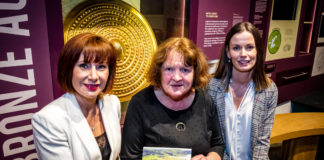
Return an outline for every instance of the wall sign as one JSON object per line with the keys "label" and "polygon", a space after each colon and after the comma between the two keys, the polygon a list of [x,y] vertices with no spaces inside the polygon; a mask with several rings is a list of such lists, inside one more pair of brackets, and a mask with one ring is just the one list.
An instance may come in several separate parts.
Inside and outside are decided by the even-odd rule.
{"label": "wall sign", "polygon": [[[269,27],[269,36],[267,44],[268,47],[266,51],[266,61],[274,60],[293,57],[295,56],[295,52],[299,22],[300,18],[301,6],[302,0],[293,0],[294,4],[287,3],[286,1],[278,0],[273,0],[272,6],[271,19]],[[280,46],[274,54],[275,49],[270,47],[276,46],[276,39],[273,44],[272,41],[274,39],[270,37],[272,33],[278,35],[275,30],[279,30],[281,37],[281,41]],[[274,45],[268,45],[272,44]]]}
{"label": "wall sign", "polygon": [[268,43],[268,51],[272,54],[276,54],[280,47],[281,41],[281,34],[279,30],[276,29],[272,31],[269,36]]}
{"label": "wall sign", "polygon": [[192,8],[191,6],[190,29],[189,36],[203,51],[207,56],[209,60],[214,60],[220,58],[220,53],[228,31],[235,24],[240,22],[249,20],[250,4],[250,0],[246,1],[236,0],[225,0],[227,1],[219,0],[193,0],[191,2]]}
{"label": "wall sign", "polygon": [[312,76],[316,76],[319,75],[324,74],[324,46],[318,46],[316,49],[314,61],[313,66],[312,72]]}
{"label": "wall sign", "polygon": [[33,138],[31,122],[31,118],[33,114],[48,103],[53,100],[53,93],[52,80],[50,66],[50,59],[46,18],[45,1],[41,0],[21,0],[13,2],[0,2],[0,88],[0,154],[0,159],[3,160],[37,159]]}

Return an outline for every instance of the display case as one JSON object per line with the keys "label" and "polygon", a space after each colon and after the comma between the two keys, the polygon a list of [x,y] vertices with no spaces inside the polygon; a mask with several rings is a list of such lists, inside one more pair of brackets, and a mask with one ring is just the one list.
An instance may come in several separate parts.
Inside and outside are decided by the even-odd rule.
{"label": "display case", "polygon": [[317,0],[304,0],[302,6],[300,21],[299,28],[298,41],[296,47],[296,55],[304,55],[306,54],[313,53],[312,46],[314,38],[312,38],[313,34],[314,23],[316,12]]}
{"label": "display case", "polygon": [[317,43],[319,43],[323,44],[324,42],[324,12],[322,12],[321,15],[320,23],[320,27],[318,35]]}

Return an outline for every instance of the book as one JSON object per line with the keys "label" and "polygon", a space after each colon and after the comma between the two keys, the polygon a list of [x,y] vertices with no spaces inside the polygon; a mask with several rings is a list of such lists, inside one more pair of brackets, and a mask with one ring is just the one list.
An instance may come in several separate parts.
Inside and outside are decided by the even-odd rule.
{"label": "book", "polygon": [[159,147],[144,147],[143,150],[143,155],[142,160],[190,160],[191,158],[191,149],[189,148],[177,148]]}

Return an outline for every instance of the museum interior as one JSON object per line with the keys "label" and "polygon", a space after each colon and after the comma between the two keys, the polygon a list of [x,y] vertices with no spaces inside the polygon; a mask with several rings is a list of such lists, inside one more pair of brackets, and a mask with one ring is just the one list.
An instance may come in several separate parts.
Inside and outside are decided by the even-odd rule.
{"label": "museum interior", "polygon": [[133,95],[150,85],[146,77],[152,57],[159,44],[171,37],[187,37],[199,47],[208,59],[209,72],[213,73],[217,68],[226,35],[230,28],[237,23],[245,21],[251,22],[258,29],[263,41],[264,68],[266,75],[274,81],[278,88],[278,102],[275,112],[275,117],[270,139],[270,145],[269,156],[270,160],[282,159],[287,160],[324,160],[324,1],[320,0],[171,0],[19,0],[12,1],[3,0],[0,3],[0,139],[1,146],[0,160],[19,159],[37,159],[33,138],[31,119],[33,115],[49,103],[64,93],[57,83],[57,65],[60,53],[65,43],[71,38],[81,33],[90,32],[105,37],[113,43],[118,52],[116,72],[112,93],[118,97],[121,103],[121,128],[124,124],[124,120],[129,102]]}

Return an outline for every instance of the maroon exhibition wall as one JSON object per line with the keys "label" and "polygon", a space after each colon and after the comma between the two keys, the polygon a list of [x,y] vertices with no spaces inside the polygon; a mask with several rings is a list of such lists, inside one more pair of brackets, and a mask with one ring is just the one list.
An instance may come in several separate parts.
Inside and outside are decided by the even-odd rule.
{"label": "maroon exhibition wall", "polygon": [[[273,0],[252,0],[248,1],[232,0],[192,0],[191,3],[189,32],[189,38],[195,42],[204,52],[210,60],[219,59],[220,57],[220,50],[227,32],[232,25],[240,21],[240,20],[249,21],[255,25],[260,30],[264,43],[267,44],[268,32]],[[306,55],[296,55],[295,57],[271,61],[266,62],[266,71],[278,85],[279,93],[278,104],[282,103],[294,99],[294,98],[316,90],[324,90],[324,75],[320,75],[312,77],[309,76],[302,80],[297,79],[286,84],[279,84],[280,78],[287,74],[291,75],[298,74],[298,70],[306,68],[311,69],[313,64],[315,51],[317,46],[315,42],[316,36],[313,36],[313,43],[314,41],[312,52]],[[318,12],[324,12],[324,6],[322,1],[318,1]],[[319,25],[318,19],[315,25]],[[317,31],[315,30],[314,34],[317,35]],[[266,49],[266,45],[263,48]]]}
{"label": "maroon exhibition wall", "polygon": [[[62,30],[53,29],[50,34],[47,25],[46,3],[59,3],[51,6],[54,11],[51,15],[56,14],[57,20],[61,15],[60,8],[54,8],[62,3],[56,0],[51,2],[46,2],[43,0],[21,0],[11,1],[6,0],[5,2],[0,2],[0,95],[0,160],[23,159],[38,159],[33,142],[31,119],[32,115],[54,99],[53,90],[53,77],[50,63],[56,63],[50,61],[51,51],[58,51],[63,43],[62,38],[56,38],[56,43],[53,39],[55,34],[63,37]],[[62,28],[62,22],[59,23],[60,27]],[[50,27],[56,27],[56,23],[55,25]]]}
{"label": "maroon exhibition wall", "polygon": [[62,7],[61,0],[46,0],[46,15],[47,19],[48,37],[49,49],[51,61],[51,65],[53,90],[54,99],[58,98],[59,97],[64,93],[60,88],[57,82],[57,65],[59,57],[59,55],[64,45],[63,21],[62,12]]}
{"label": "maroon exhibition wall", "polygon": [[249,20],[250,6],[250,0],[196,0],[192,0],[191,8],[189,34],[189,38],[195,42],[201,48],[208,58],[210,60],[219,59],[220,55],[221,48],[225,40],[226,34],[231,27],[236,23]]}

